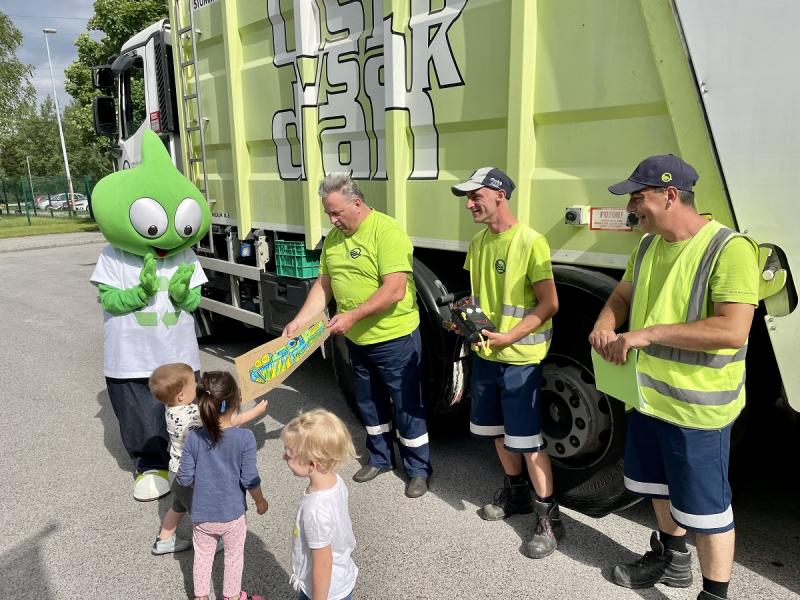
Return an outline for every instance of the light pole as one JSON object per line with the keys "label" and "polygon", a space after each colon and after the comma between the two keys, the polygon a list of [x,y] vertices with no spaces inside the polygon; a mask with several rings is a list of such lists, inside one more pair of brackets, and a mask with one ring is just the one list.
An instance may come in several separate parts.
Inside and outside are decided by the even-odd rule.
{"label": "light pole", "polygon": [[[35,210],[35,200],[34,191],[32,183],[31,169],[30,164],[30,156],[26,156],[26,160],[28,171],[29,177],[29,181],[31,193],[31,202],[34,206],[34,212]],[[28,224],[31,225],[30,214],[30,208],[28,205],[26,212],[27,216]]]}
{"label": "light pole", "polygon": [[58,30],[51,28],[43,28],[43,31],[46,44],[49,67],[54,96],[55,105],[58,127],[59,131],[64,163],[68,186],[68,201],[67,205],[69,210],[69,216],[73,217],[72,202],[74,198],[72,181],[71,177],[61,119],[56,87],[53,72],[48,39],[48,34],[55,34]]}

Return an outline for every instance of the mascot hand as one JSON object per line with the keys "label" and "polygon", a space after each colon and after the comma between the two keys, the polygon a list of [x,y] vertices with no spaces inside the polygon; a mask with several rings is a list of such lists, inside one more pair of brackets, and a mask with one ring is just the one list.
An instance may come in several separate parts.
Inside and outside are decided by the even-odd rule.
{"label": "mascot hand", "polygon": [[141,289],[148,298],[154,295],[158,292],[158,278],[156,272],[156,259],[149,253],[144,256],[144,262],[139,276]]}
{"label": "mascot hand", "polygon": [[195,268],[195,264],[181,264],[170,280],[169,287],[169,295],[175,304],[180,305],[185,303],[189,294],[191,278]]}

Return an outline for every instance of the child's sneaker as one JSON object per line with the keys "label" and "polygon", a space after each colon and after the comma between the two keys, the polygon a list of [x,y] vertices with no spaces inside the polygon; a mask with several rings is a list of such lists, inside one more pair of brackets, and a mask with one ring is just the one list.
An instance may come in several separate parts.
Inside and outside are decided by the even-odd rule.
{"label": "child's sneaker", "polygon": [[192,545],[190,541],[179,539],[174,535],[166,540],[162,540],[157,537],[152,546],[151,553],[154,555],[160,555],[179,552],[189,549]]}
{"label": "child's sneaker", "polygon": [[240,595],[238,598],[223,596],[224,600],[264,600],[264,596],[256,595],[249,596],[245,591],[241,591]]}

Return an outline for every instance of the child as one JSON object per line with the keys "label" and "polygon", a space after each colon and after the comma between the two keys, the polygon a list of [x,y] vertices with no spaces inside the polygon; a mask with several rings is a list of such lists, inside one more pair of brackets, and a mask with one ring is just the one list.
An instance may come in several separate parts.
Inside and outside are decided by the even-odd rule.
{"label": "child", "polygon": [[299,600],[350,600],[359,570],[350,556],[356,545],[348,509],[348,492],[343,480],[336,472],[348,459],[356,456],[351,437],[344,423],[329,411],[318,409],[301,414],[286,425],[281,434],[284,447],[283,457],[293,474],[310,479],[300,504],[293,533],[293,573],[290,580],[299,594]]}
{"label": "child", "polygon": [[[150,391],[157,400],[166,406],[165,415],[167,431],[170,437],[169,451],[170,455],[169,469],[171,489],[173,496],[172,506],[163,518],[160,531],[152,546],[151,553],[157,555],[183,551],[191,547],[191,541],[178,539],[175,534],[177,527],[187,511],[191,511],[192,488],[182,486],[175,481],[185,440],[191,430],[201,428],[202,424],[196,402],[196,385],[195,374],[189,365],[182,363],[171,363],[156,368],[151,375],[149,382]],[[234,415],[235,425],[246,423],[264,414],[268,403],[264,400],[248,411]]]}
{"label": "child", "polygon": [[182,486],[194,485],[192,502],[193,542],[195,551],[193,572],[195,600],[208,600],[211,571],[217,540],[221,537],[224,542],[224,561],[223,598],[228,599],[245,600],[249,597],[241,589],[244,547],[246,534],[246,503],[244,490],[248,490],[256,504],[257,514],[264,514],[269,506],[263,496],[256,464],[256,443],[252,430],[236,428],[236,415],[241,402],[241,396],[234,378],[230,373],[217,371],[203,373],[197,388],[197,405],[204,428],[190,431],[185,443],[176,480]]}

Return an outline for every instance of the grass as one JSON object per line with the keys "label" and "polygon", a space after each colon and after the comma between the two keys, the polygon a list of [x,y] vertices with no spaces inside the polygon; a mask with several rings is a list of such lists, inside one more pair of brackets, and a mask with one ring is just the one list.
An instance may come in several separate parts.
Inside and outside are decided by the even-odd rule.
{"label": "grass", "polygon": [[16,237],[50,234],[94,231],[98,230],[97,224],[92,220],[85,218],[72,218],[60,217],[56,218],[31,216],[31,225],[29,225],[26,216],[0,214],[0,239]]}

